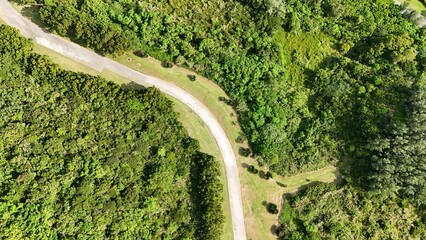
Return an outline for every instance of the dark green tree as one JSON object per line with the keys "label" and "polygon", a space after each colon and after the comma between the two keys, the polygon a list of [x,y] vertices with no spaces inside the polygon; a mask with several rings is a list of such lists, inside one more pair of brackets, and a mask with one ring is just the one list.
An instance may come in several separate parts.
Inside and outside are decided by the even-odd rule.
{"label": "dark green tree", "polygon": [[370,182],[369,187],[375,191],[382,192],[395,192],[413,199],[419,204],[426,204],[426,112],[426,90],[425,79],[424,77],[414,84],[411,97],[409,100],[408,111],[409,111],[407,123],[395,126],[391,134],[377,138],[370,144],[373,151],[371,162],[372,171],[369,176]]}

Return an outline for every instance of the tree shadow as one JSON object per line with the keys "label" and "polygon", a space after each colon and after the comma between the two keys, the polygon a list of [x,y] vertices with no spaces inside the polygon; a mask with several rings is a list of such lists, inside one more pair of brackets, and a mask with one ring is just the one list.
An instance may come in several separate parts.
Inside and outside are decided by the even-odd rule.
{"label": "tree shadow", "polygon": [[220,96],[219,98],[218,96],[218,101],[223,102],[227,105],[233,107],[233,101],[231,99]]}
{"label": "tree shadow", "polygon": [[147,52],[140,49],[135,51],[134,50],[133,54],[138,57],[141,58],[146,58],[148,57],[148,53]]}
{"label": "tree shadow", "polygon": [[43,22],[39,14],[39,9],[40,9],[42,5],[38,4],[33,4],[31,5],[27,5],[23,7],[21,12],[23,16],[27,18],[32,22],[41,28],[44,32],[49,33],[49,28]]}
{"label": "tree shadow", "polygon": [[303,185],[298,188],[296,192],[299,192],[304,190],[312,186],[317,185],[323,182],[317,181],[309,181],[309,183]]}
{"label": "tree shadow", "polygon": [[[23,16],[30,20],[33,23],[37,25],[40,29],[46,33],[52,34],[61,35],[56,33],[45,24],[41,19],[39,12],[39,10],[42,6],[42,4],[30,4],[32,5],[27,5],[23,7],[21,12]],[[83,47],[88,48],[88,44],[84,41],[83,40],[78,38],[73,34],[72,29],[68,29],[69,32],[68,32],[64,35],[69,38],[72,42],[77,44]],[[104,57],[106,53],[98,49],[96,49],[89,47],[98,54]]]}
{"label": "tree shadow", "polygon": [[[278,226],[274,224],[274,225],[271,226],[270,231],[272,234],[278,237],[279,235],[279,226]],[[278,239],[280,238],[275,238]]]}
{"label": "tree shadow", "polygon": [[131,82],[123,84],[121,86],[123,89],[130,90],[145,91],[146,89],[147,88],[142,85],[138,84],[133,81],[131,81]]}
{"label": "tree shadow", "polygon": [[190,210],[189,212],[192,219],[194,219],[194,222],[197,228],[198,228],[201,223],[202,223],[203,213],[203,209],[201,209],[201,202],[203,198],[202,194],[200,193],[198,188],[200,183],[199,178],[200,180],[200,175],[201,167],[200,165],[195,162],[197,161],[191,160],[195,163],[191,165],[189,177],[191,183],[190,186],[190,194],[189,194],[191,201],[190,200],[191,204]]}
{"label": "tree shadow", "polygon": [[263,201],[262,202],[262,206],[264,206],[266,211],[271,214],[275,215],[279,214],[279,206],[276,204],[271,202]]}
{"label": "tree shadow", "polygon": [[282,196],[283,199],[290,198],[296,195],[297,193],[298,192],[294,193],[284,193]]}
{"label": "tree shadow", "polygon": [[261,170],[259,172],[259,177],[263,179],[264,179],[266,175],[265,171]]}
{"label": "tree shadow", "polygon": [[196,75],[190,74],[189,75],[188,73],[187,78],[192,82],[196,81]]}
{"label": "tree shadow", "polygon": [[345,185],[347,182],[343,175],[341,174],[340,169],[338,169],[334,171],[333,172],[335,176],[335,180],[333,182],[337,185]]}
{"label": "tree shadow", "polygon": [[248,172],[252,174],[257,174],[259,170],[253,165],[251,165],[243,163],[243,165],[242,163],[243,168],[247,169]]}
{"label": "tree shadow", "polygon": [[276,184],[279,186],[284,188],[288,186],[287,185],[283,183],[276,181]]}

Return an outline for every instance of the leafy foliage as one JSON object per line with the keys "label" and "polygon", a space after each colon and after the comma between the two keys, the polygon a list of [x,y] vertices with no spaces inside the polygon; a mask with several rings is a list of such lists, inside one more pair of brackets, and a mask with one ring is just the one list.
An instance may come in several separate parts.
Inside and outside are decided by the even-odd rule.
{"label": "leafy foliage", "polygon": [[[0,24],[0,214],[2,218],[0,225],[0,239],[34,239],[45,238],[98,239],[109,238],[132,239],[189,239],[198,238],[197,234],[206,234],[214,239],[220,235],[223,222],[221,204],[223,199],[217,164],[213,157],[200,153],[198,143],[189,137],[172,110],[172,103],[156,89],[128,90],[97,77],[62,70],[47,58],[31,52],[32,44],[12,28]],[[198,197],[205,200],[202,205],[207,212],[194,212],[198,206],[192,199],[192,184],[208,190],[196,192]],[[196,176],[190,173],[192,164],[203,174]],[[210,228],[199,228],[211,223],[215,224]],[[200,154],[207,160],[201,161]],[[201,220],[194,218],[197,213]]]}
{"label": "leafy foliage", "polygon": [[426,136],[426,95],[425,80],[416,83],[412,96],[409,103],[409,118],[406,124],[401,123],[400,125],[393,127],[391,131],[384,133],[387,135],[380,135],[373,139],[371,143],[368,145],[372,153],[371,163],[371,171],[368,175],[368,187],[378,193],[396,192],[403,196],[407,196],[413,198],[420,205],[426,205],[426,148],[425,142]]}
{"label": "leafy foliage", "polygon": [[280,217],[280,226],[278,230],[278,235],[283,239],[422,239],[426,237],[426,227],[422,221],[418,216],[414,207],[408,202],[395,197],[384,197],[371,195],[367,193],[356,190],[349,186],[338,187],[333,184],[320,183],[304,190],[295,196],[285,199]]}
{"label": "leafy foliage", "polygon": [[[418,28],[400,14],[400,9],[390,0],[234,0],[198,1],[181,0],[77,1],[39,0],[44,4],[40,9],[41,18],[51,29],[104,53],[119,53],[125,50],[140,50],[164,61],[171,61],[196,71],[215,81],[229,94],[254,153],[260,156],[259,160],[281,175],[318,168],[339,158],[342,172],[356,185],[339,188],[332,185],[317,185],[288,200],[282,208],[280,237],[294,239],[345,239],[372,238],[380,239],[425,238],[424,226],[416,212],[424,215],[426,192],[424,117],[424,73],[426,69],[426,31]],[[363,193],[357,186],[371,191]]]}
{"label": "leafy foliage", "polygon": [[197,214],[196,214],[198,222],[196,230],[196,235],[198,239],[220,239],[221,230],[224,220],[224,215],[217,210],[222,208],[223,197],[222,194],[223,188],[219,179],[220,171],[218,162],[210,155],[199,153],[195,158],[192,170],[194,173],[195,180],[193,186],[193,193]]}

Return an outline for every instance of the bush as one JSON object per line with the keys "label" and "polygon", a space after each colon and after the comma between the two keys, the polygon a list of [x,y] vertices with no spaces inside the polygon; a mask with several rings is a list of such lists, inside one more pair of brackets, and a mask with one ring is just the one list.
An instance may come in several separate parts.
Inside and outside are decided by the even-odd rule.
{"label": "bush", "polygon": [[269,171],[264,175],[266,176],[264,176],[266,180],[270,180],[268,179],[273,178],[273,174]]}
{"label": "bush", "polygon": [[268,203],[267,206],[267,211],[272,214],[278,214],[278,208],[276,204],[272,203]]}
{"label": "bush", "polygon": [[172,68],[173,66],[172,62],[168,61],[163,61],[161,65],[165,68]]}
{"label": "bush", "polygon": [[247,167],[248,171],[249,172],[255,174],[257,174],[259,172],[258,169],[254,168],[256,167],[252,165],[250,165]]}
{"label": "bush", "polygon": [[141,58],[145,58],[149,56],[148,55],[147,52],[146,52],[142,50],[138,50],[132,53],[135,53],[133,54]]}
{"label": "bush", "polygon": [[188,75],[189,80],[193,82],[196,81],[196,76],[194,75]]}
{"label": "bush", "polygon": [[250,154],[250,149],[241,147],[239,149],[239,154],[244,157],[248,157]]}

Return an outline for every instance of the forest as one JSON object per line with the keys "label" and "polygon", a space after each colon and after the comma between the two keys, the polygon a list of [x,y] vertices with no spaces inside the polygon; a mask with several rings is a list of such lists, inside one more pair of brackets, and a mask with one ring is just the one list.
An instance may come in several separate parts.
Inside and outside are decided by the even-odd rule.
{"label": "forest", "polygon": [[172,103],[156,89],[152,88],[138,90],[108,82],[102,78],[63,70],[48,58],[32,52],[32,43],[19,35],[18,30],[0,24],[0,217],[0,239],[218,239],[222,231],[224,218],[222,210],[222,187],[218,162],[213,157],[200,152],[198,142],[190,137],[177,119],[177,113],[173,112]]}
{"label": "forest", "polygon": [[[230,102],[238,113],[240,124],[258,161],[280,175],[289,175],[305,171],[318,169],[329,164],[336,164],[349,183],[347,190],[360,199],[369,198],[377,211],[383,201],[405,206],[407,201],[416,208],[414,213],[421,217],[424,225],[426,204],[425,109],[426,30],[417,27],[392,0],[217,0],[213,1],[195,0],[130,0],[124,1],[94,0],[37,0],[39,16],[49,31],[69,37],[74,41],[106,55],[120,54],[126,51],[138,51],[156,58],[194,70],[220,85],[231,98]],[[382,219],[385,227],[389,219]]]}

